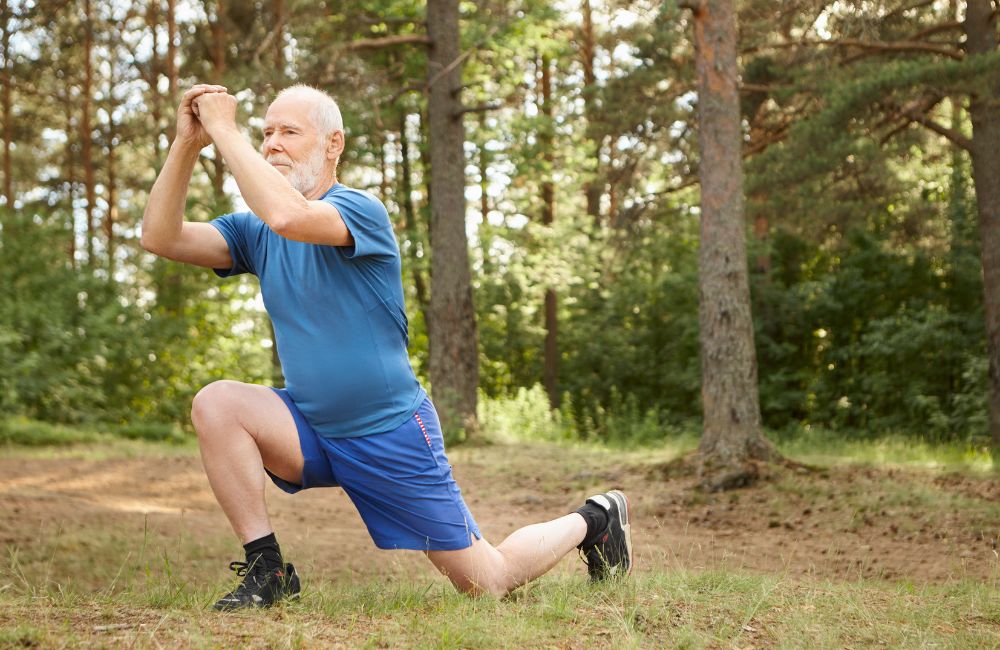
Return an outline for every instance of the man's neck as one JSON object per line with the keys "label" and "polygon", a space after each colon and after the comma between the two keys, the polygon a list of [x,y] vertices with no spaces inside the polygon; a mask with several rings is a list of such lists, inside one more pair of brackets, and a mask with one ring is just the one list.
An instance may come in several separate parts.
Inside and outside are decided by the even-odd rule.
{"label": "man's neck", "polygon": [[334,174],[321,180],[321,181],[317,183],[314,189],[304,196],[308,200],[316,200],[323,197],[338,181],[336,174]]}

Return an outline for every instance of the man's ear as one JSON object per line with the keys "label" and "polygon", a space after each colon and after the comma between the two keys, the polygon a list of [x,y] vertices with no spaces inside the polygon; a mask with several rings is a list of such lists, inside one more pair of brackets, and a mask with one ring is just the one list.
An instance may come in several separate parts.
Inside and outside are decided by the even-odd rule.
{"label": "man's ear", "polygon": [[331,159],[336,159],[340,157],[345,147],[344,132],[338,129],[331,134],[327,149],[327,156]]}

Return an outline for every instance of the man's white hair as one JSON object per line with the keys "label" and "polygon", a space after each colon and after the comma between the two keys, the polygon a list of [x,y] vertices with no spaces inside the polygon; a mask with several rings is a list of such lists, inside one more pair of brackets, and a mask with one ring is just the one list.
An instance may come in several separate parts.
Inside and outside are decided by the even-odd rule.
{"label": "man's white hair", "polygon": [[312,100],[314,104],[310,114],[313,125],[319,132],[320,140],[324,140],[337,130],[344,131],[342,116],[337,102],[326,92],[314,87],[303,84],[298,84],[286,88],[280,91],[276,97],[275,101],[289,95],[298,95]]}

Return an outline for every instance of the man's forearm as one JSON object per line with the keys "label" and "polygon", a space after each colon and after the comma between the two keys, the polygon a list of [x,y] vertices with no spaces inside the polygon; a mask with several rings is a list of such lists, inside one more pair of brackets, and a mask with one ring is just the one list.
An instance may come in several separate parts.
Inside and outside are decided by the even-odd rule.
{"label": "man's forearm", "polygon": [[239,187],[241,194],[251,211],[263,220],[277,233],[283,232],[285,225],[296,217],[297,211],[308,211],[308,201],[292,187],[286,178],[257,152],[235,127],[220,130],[213,134],[213,141],[225,160]]}
{"label": "man's forearm", "polygon": [[171,146],[166,161],[157,178],[150,192],[142,223],[141,245],[154,253],[156,248],[170,243],[177,239],[181,232],[189,184],[200,153],[199,149],[193,145],[188,145],[175,141]]}

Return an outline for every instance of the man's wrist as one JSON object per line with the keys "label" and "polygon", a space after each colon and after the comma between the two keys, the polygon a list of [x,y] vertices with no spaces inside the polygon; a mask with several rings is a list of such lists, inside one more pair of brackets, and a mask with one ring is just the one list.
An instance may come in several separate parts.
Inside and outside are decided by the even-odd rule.
{"label": "man's wrist", "polygon": [[202,148],[197,141],[179,138],[176,138],[171,145],[170,149],[187,158],[192,158],[197,159]]}
{"label": "man's wrist", "polygon": [[222,139],[235,136],[238,137],[242,137],[238,128],[235,123],[223,123],[209,127],[205,125],[205,129],[214,142],[217,142]]}

